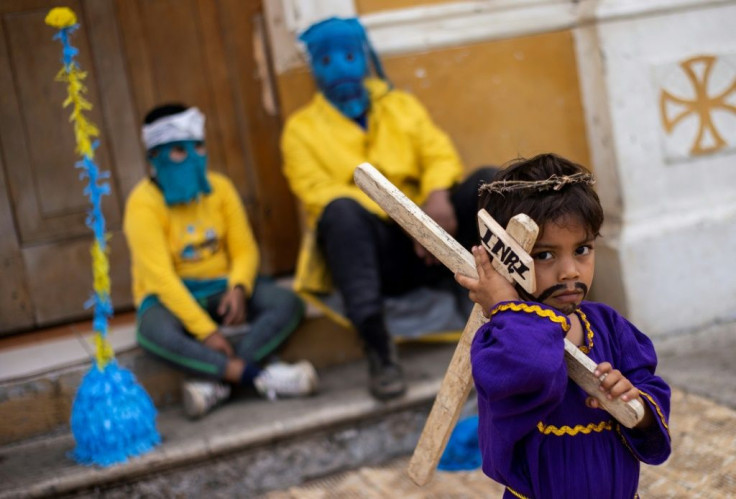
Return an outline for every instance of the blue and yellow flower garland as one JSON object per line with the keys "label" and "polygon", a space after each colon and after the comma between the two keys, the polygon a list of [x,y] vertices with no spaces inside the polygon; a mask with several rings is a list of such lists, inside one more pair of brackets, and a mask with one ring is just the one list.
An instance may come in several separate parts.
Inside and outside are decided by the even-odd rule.
{"label": "blue and yellow flower garland", "polygon": [[81,178],[90,180],[84,191],[92,203],[85,223],[95,233],[91,249],[94,294],[84,306],[94,307],[93,326],[95,333],[95,363],[82,380],[72,407],[71,426],[77,445],[72,454],[79,463],[106,466],[126,461],[130,457],[146,453],[161,441],[155,424],[156,411],[150,398],[129,370],[119,367],[108,339],[108,319],[114,314],[111,300],[107,241],[110,235],[105,231],[105,220],[101,205],[102,196],[111,194],[108,181],[109,172],[101,172],[94,160],[94,152],[100,143],[94,138],[100,135],[97,127],[87,119],[84,113],[93,107],[84,96],[86,89],[83,82],[87,75],[74,60],[79,51],[70,44],[70,36],[79,26],[74,12],[65,6],[50,10],[45,20],[46,24],[58,29],[54,39],[61,41],[63,66],[56,76],[56,80],[66,84],[68,95],[62,107],[72,107],[70,121],[73,125],[77,152],[82,158],[75,166],[82,169]]}

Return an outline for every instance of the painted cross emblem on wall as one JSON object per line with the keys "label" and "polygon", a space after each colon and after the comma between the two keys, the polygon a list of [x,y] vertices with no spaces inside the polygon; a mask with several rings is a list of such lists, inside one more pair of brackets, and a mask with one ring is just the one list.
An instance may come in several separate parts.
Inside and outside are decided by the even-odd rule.
{"label": "painted cross emblem on wall", "polygon": [[686,118],[690,116],[696,116],[699,121],[697,135],[690,149],[690,155],[699,155],[712,153],[721,149],[728,145],[713,119],[713,111],[718,110],[725,111],[736,114],[736,105],[727,102],[732,94],[736,95],[736,73],[728,87],[715,95],[710,95],[709,90],[714,67],[718,59],[714,56],[698,56],[681,62],[679,66],[694,89],[694,98],[679,97],[663,88],[660,95],[660,111],[666,133],[671,134],[677,126]]}

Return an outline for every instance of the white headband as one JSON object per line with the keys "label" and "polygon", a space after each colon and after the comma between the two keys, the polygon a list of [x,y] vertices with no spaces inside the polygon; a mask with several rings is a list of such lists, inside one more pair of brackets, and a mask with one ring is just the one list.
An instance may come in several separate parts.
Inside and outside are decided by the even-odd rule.
{"label": "white headband", "polygon": [[188,140],[204,140],[204,125],[205,119],[203,114],[196,107],[192,107],[180,113],[164,117],[142,127],[142,139],[147,151],[158,145],[175,141]]}

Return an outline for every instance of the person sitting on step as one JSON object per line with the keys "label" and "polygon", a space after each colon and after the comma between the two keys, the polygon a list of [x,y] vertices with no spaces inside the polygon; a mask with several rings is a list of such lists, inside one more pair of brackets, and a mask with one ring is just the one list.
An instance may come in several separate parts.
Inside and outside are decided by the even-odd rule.
{"label": "person sitting on step", "polygon": [[[378,400],[398,397],[406,391],[406,384],[387,322],[387,304],[389,300],[421,288],[437,289],[446,282],[453,287],[452,274],[386,215],[384,211],[354,184],[353,171],[362,162],[370,162],[452,236],[469,249],[478,235],[471,218],[476,209],[477,187],[496,172],[491,168],[478,169],[463,181],[463,165],[449,137],[435,125],[422,103],[411,94],[393,87],[385,76],[379,59],[358,19],[329,18],[314,24],[299,36],[308,53],[310,66],[318,91],[309,103],[289,116],[282,134],[283,170],[292,190],[305,208],[308,231],[303,241],[295,277],[295,290],[308,297],[330,294],[334,286],[342,298],[345,314],[362,338],[369,367],[369,390]],[[458,297],[451,297],[454,309]],[[369,75],[372,66],[375,77]]]}
{"label": "person sitting on step", "polygon": [[[151,175],[138,183],[127,199],[124,217],[124,231],[131,254],[133,293],[137,309],[137,341],[143,349],[194,376],[183,384],[182,397],[186,414],[192,418],[201,417],[230,396],[231,385],[253,385],[259,393],[271,399],[283,396],[306,396],[317,390],[318,378],[314,367],[307,361],[290,364],[269,361],[275,352],[296,329],[304,315],[304,303],[290,290],[277,285],[272,279],[258,274],[259,251],[241,200],[234,186],[226,176],[209,170],[205,138],[205,118],[197,108],[175,103],[153,108],[145,117],[142,133]],[[250,328],[235,345],[231,344],[221,328],[246,324]]]}

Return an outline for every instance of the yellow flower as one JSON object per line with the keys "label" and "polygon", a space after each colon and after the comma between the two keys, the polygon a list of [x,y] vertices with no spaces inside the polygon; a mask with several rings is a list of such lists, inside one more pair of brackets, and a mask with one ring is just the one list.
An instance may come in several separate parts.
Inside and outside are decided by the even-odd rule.
{"label": "yellow flower", "polygon": [[94,337],[95,347],[95,358],[97,366],[100,370],[104,370],[105,366],[114,358],[114,351],[108,340],[99,332],[97,332]]}
{"label": "yellow flower", "polygon": [[69,27],[77,23],[77,19],[75,14],[69,7],[58,7],[50,10],[45,19],[45,23],[51,26],[59,29]]}

